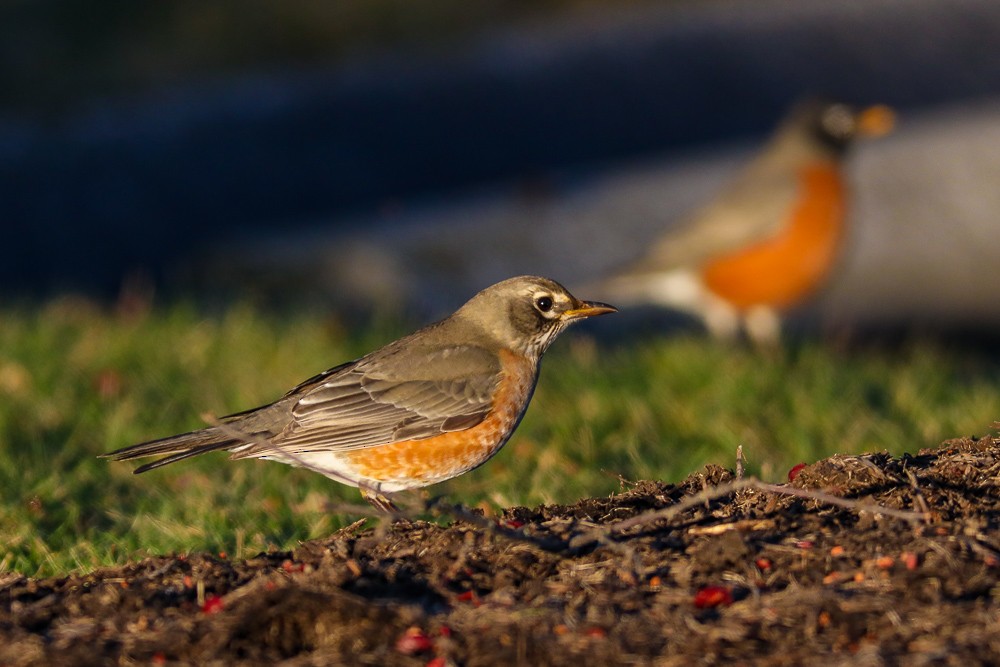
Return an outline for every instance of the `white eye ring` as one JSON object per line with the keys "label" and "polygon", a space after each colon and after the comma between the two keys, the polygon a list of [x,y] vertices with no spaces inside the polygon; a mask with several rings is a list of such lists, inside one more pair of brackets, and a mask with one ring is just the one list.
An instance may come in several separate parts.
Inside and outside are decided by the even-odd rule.
{"label": "white eye ring", "polygon": [[546,314],[550,312],[554,305],[553,299],[547,295],[541,295],[535,299],[535,307],[541,312]]}
{"label": "white eye ring", "polygon": [[822,121],[824,127],[827,132],[833,136],[838,137],[845,137],[849,136],[854,132],[856,122],[853,114],[845,105],[835,105],[828,108],[824,113]]}

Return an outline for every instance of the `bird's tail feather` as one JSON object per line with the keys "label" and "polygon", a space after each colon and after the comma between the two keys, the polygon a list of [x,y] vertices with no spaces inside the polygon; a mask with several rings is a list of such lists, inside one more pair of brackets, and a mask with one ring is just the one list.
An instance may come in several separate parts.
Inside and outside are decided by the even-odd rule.
{"label": "bird's tail feather", "polygon": [[133,473],[137,474],[210,451],[224,450],[238,445],[241,441],[229,430],[224,430],[217,427],[209,427],[195,431],[129,446],[100,456],[120,461],[159,455],[166,455],[165,457],[143,465],[135,469]]}

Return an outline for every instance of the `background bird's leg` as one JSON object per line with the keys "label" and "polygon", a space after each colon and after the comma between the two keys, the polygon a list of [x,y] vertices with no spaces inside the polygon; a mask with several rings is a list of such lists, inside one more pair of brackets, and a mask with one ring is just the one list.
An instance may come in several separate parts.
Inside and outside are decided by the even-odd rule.
{"label": "background bird's leg", "polygon": [[772,308],[767,306],[753,306],[744,313],[744,328],[749,339],[758,347],[775,347],[780,343],[781,333],[781,322],[779,314]]}
{"label": "background bird's leg", "polygon": [[712,337],[719,340],[733,341],[739,333],[740,327],[740,312],[725,301],[706,291],[703,302],[698,309],[705,326]]}

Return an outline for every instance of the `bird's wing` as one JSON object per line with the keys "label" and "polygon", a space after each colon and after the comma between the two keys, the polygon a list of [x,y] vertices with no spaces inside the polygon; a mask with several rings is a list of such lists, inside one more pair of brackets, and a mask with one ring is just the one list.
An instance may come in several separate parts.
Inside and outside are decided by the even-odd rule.
{"label": "bird's wing", "polygon": [[266,455],[270,451],[296,454],[310,451],[353,450],[405,440],[428,438],[445,432],[466,429],[479,423],[489,412],[501,372],[497,354],[475,346],[457,345],[430,348],[412,344],[389,346],[378,354],[311,379],[281,399],[290,403],[290,419],[284,429],[264,443],[259,443],[237,453],[235,457],[240,458]]}
{"label": "bird's wing", "polygon": [[799,186],[798,179],[786,171],[767,173],[752,168],[747,171],[715,200],[682,221],[653,246],[648,254],[626,270],[625,274],[656,272],[687,266],[697,266],[710,258],[740,249],[752,243],[772,236],[778,232],[790,214]]}

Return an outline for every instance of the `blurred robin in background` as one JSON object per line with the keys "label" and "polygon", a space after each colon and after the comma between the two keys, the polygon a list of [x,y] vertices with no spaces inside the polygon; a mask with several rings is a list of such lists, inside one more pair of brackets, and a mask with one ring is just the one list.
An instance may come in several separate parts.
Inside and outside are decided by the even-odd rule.
{"label": "blurred robin in background", "polygon": [[218,424],[200,430],[123,448],[105,456],[119,461],[164,454],[163,458],[135,469],[139,473],[207,452],[228,449],[233,459],[260,458],[310,468],[340,482],[360,488],[364,498],[383,511],[395,509],[386,494],[440,482],[476,468],[497,453],[511,435],[526,410],[537,380],[541,357],[559,333],[574,321],[616,311],[611,305],[578,300],[558,283],[541,277],[526,276],[509,279],[483,290],[449,317],[360,358],[331,369],[304,382],[272,404],[222,418]]}
{"label": "blurred robin in background", "polygon": [[737,178],[712,202],[660,237],[644,257],[591,287],[601,297],[629,304],[652,304],[680,309],[698,315],[713,336],[734,338],[742,325],[748,337],[758,343],[776,343],[780,336],[779,312],[802,303],[826,280],[834,265],[845,232],[847,187],[841,168],[845,152],[856,138],[880,136],[892,130],[896,116],[887,106],[875,106],[859,111],[846,104],[811,101],[798,104],[778,128],[770,141]]}

